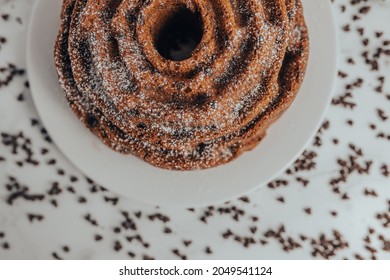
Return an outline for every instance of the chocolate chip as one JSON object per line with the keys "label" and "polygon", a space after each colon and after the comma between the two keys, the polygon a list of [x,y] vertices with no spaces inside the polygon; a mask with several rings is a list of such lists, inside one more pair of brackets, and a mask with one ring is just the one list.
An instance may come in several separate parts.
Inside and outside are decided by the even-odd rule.
{"label": "chocolate chip", "polygon": [[111,203],[111,204],[115,206],[118,202],[119,200],[120,199],[115,197],[113,198],[107,197],[105,196],[104,198],[105,202]]}
{"label": "chocolate chip", "polygon": [[208,245],[205,250],[206,254],[212,254],[213,253],[210,247]]}
{"label": "chocolate chip", "polygon": [[67,191],[74,194],[75,193],[76,193],[73,187],[69,186],[71,187],[67,187]]}
{"label": "chocolate chip", "polygon": [[207,146],[205,143],[200,143],[196,148],[196,152],[200,155],[202,155],[204,152]]}
{"label": "chocolate chip", "polygon": [[138,211],[133,214],[138,218],[141,218],[142,214],[142,212]]}
{"label": "chocolate chip", "polygon": [[58,195],[62,193],[62,189],[59,187],[59,183],[57,182],[53,182],[52,185],[51,189],[48,192],[49,195],[54,196]]}
{"label": "chocolate chip", "polygon": [[55,159],[51,159],[47,161],[47,165],[55,165],[57,161]]}
{"label": "chocolate chip", "polygon": [[63,176],[65,173],[66,172],[62,169],[57,169],[57,174],[61,176]]}
{"label": "chocolate chip", "polygon": [[62,260],[61,256],[60,258],[59,255],[55,252],[53,252],[52,255],[53,258],[57,260]]}
{"label": "chocolate chip", "polygon": [[43,215],[33,214],[28,214],[27,217],[28,215],[28,219],[31,223],[35,221],[35,220],[40,221],[41,221],[45,218],[44,217]]}
{"label": "chocolate chip", "polygon": [[78,181],[78,178],[75,176],[70,176],[70,181],[73,183]]}
{"label": "chocolate chip", "polygon": [[58,206],[58,204],[56,200],[55,199],[51,199],[53,200],[50,200],[50,202],[56,209]]}
{"label": "chocolate chip", "polygon": [[87,125],[91,128],[93,128],[97,127],[99,123],[97,118],[92,114],[88,114],[86,117],[86,121]]}
{"label": "chocolate chip", "polygon": [[122,250],[123,247],[122,246],[120,242],[119,241],[115,241],[114,248],[114,250],[118,252],[118,251]]}
{"label": "chocolate chip", "polygon": [[24,95],[25,94],[21,93],[17,96],[17,99],[19,102],[24,101]]}
{"label": "chocolate chip", "polygon": [[202,106],[203,105],[207,102],[208,98],[208,95],[205,93],[200,93],[196,95],[193,101],[193,104],[198,106]]}
{"label": "chocolate chip", "polygon": [[146,124],[142,123],[138,123],[137,126],[138,130],[139,129],[145,130],[147,128]]}
{"label": "chocolate chip", "polygon": [[100,235],[96,234],[94,237],[95,241],[99,241],[103,239],[104,238]]}
{"label": "chocolate chip", "polygon": [[363,7],[359,9],[359,13],[363,14],[367,14],[371,9],[371,7],[369,6],[363,6]]}

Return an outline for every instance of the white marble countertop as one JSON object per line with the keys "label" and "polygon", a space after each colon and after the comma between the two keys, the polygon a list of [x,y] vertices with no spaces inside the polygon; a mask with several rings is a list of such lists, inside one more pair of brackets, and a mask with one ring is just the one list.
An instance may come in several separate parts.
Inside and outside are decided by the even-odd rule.
{"label": "white marble countertop", "polygon": [[320,131],[297,162],[275,181],[248,196],[228,203],[207,208],[189,209],[157,208],[117,196],[84,177],[57,149],[40,123],[29,93],[25,60],[25,44],[29,17],[34,0],[1,0],[0,8],[0,259],[181,259],[319,259],[323,258],[338,259],[390,259],[390,17],[390,6],[379,1],[358,1],[336,0],[332,1],[340,39],[340,58],[338,83],[333,100]]}

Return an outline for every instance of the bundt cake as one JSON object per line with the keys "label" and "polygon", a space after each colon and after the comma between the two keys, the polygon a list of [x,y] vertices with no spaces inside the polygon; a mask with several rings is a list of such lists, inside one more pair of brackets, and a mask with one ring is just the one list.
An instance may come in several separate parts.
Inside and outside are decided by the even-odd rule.
{"label": "bundt cake", "polygon": [[116,151],[127,154],[133,154],[155,166],[167,169],[182,170],[194,170],[210,168],[229,162],[244,152],[253,149],[265,135],[267,129],[292,103],[302,83],[308,59],[309,41],[300,0],[63,0],[60,29],[55,46],[55,61],[60,83],[71,108],[82,122],[107,145]]}

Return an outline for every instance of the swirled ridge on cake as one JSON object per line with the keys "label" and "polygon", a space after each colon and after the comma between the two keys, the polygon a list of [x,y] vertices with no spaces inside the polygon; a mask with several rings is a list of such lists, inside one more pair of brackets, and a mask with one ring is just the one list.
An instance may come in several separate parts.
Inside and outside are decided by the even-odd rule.
{"label": "swirled ridge on cake", "polygon": [[[265,135],[267,129],[292,103],[302,82],[307,63],[309,46],[307,29],[304,20],[301,0],[63,0],[61,26],[55,46],[55,60],[61,86],[72,109],[88,128],[108,146],[121,153],[131,153],[158,167],[180,170],[193,170],[209,168],[228,162],[256,146]],[[176,59],[162,46],[167,24],[182,16],[182,28],[189,28],[196,31],[200,42],[187,58]]]}

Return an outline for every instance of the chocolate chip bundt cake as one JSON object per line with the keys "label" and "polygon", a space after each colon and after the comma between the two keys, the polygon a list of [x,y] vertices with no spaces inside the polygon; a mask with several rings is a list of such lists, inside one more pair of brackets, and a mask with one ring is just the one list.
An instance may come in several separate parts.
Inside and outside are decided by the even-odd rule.
{"label": "chocolate chip bundt cake", "polygon": [[133,154],[157,167],[179,170],[194,170],[214,167],[231,161],[244,152],[254,148],[265,135],[267,129],[292,103],[302,83],[308,59],[309,40],[300,0],[63,0],[61,26],[55,46],[55,60],[60,82],[71,108],[84,124],[108,146],[121,153]]}

